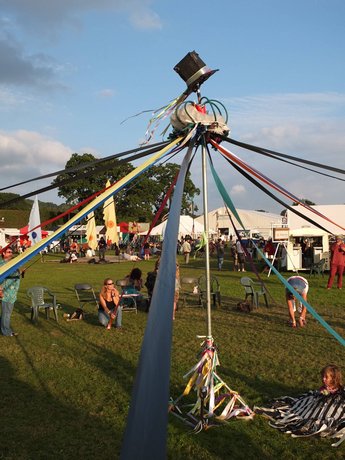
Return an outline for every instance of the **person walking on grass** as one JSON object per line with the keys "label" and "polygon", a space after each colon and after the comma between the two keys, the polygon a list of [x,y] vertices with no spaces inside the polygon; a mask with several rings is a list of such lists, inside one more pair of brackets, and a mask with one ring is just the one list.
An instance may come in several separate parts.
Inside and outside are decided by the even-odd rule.
{"label": "person walking on grass", "polygon": [[99,261],[104,261],[105,259],[105,251],[106,253],[107,244],[103,236],[99,239],[98,243],[99,259]]}
{"label": "person walking on grass", "polygon": [[216,251],[217,259],[218,271],[221,271],[224,260],[224,251],[225,253],[224,243],[221,238],[218,238],[216,245]]}

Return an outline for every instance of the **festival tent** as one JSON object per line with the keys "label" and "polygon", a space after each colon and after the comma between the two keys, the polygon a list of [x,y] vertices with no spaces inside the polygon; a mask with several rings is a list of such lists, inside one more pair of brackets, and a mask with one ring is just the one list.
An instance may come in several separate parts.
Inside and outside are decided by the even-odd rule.
{"label": "festival tent", "polygon": [[[26,235],[28,232],[28,225],[24,226],[24,227],[20,229],[20,234],[22,235]],[[47,237],[49,233],[47,233],[49,232],[42,229],[41,231],[42,235],[43,238]]]}
{"label": "festival tent", "polygon": [[[187,215],[180,215],[178,234],[179,238],[183,236],[190,235],[190,236],[195,235],[201,235],[204,231],[204,225],[191,217]],[[150,235],[155,236],[160,235],[164,236],[167,224],[167,220],[152,228]],[[216,232],[212,230],[208,230],[210,234],[215,234]],[[147,232],[142,232],[141,235],[146,235]]]}
{"label": "festival tent", "polygon": [[16,237],[20,236],[20,229],[16,228],[3,228],[2,230],[6,236],[7,237]]}
{"label": "festival tent", "polygon": [[[265,238],[272,236],[272,228],[275,226],[282,226],[282,216],[277,214],[250,210],[237,209],[237,212],[246,230],[250,231],[250,234],[259,233]],[[208,213],[209,226],[218,230],[222,234],[235,235],[226,207],[221,207]],[[241,227],[233,213],[229,210],[231,216],[237,229],[240,229]],[[197,222],[202,222],[203,216],[195,218]]]}
{"label": "festival tent", "polygon": [[[345,228],[345,207],[344,203],[339,205],[318,205],[310,206],[311,208],[333,220]],[[318,215],[315,215],[311,210],[307,209],[300,205],[294,206],[294,210],[298,211],[305,216],[312,218],[317,223],[323,225],[327,229],[330,234],[337,234],[342,233],[338,226],[331,222],[326,222],[323,218]],[[293,212],[291,210],[287,210],[287,224],[289,229],[292,230],[302,228],[317,228],[316,226],[302,218],[302,216],[297,215]]]}

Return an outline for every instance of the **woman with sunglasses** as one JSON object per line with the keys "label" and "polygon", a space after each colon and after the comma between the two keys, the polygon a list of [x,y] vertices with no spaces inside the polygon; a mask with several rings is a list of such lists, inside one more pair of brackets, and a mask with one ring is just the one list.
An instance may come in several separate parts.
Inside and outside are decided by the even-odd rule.
{"label": "woman with sunglasses", "polygon": [[120,299],[119,293],[115,287],[113,282],[111,278],[104,279],[104,284],[101,290],[100,295],[99,307],[98,312],[98,316],[99,322],[109,330],[110,330],[113,322],[116,318],[115,327],[117,328],[121,328],[122,322],[122,310],[119,305]]}

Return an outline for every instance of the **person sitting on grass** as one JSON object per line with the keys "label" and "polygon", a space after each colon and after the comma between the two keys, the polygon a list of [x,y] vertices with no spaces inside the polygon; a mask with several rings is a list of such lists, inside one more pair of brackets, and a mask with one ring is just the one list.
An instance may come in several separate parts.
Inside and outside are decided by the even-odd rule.
{"label": "person sitting on grass", "polygon": [[119,292],[117,291],[111,278],[106,278],[100,293],[98,313],[98,317],[100,324],[104,326],[108,330],[110,330],[113,322],[116,318],[115,327],[118,328],[122,328],[122,310],[119,304],[120,300]]}
{"label": "person sitting on grass", "polygon": [[160,263],[160,258],[158,258],[155,264],[154,271],[148,273],[147,276],[145,283],[146,289],[147,287],[148,298],[147,313],[149,310],[155,284],[157,276]]}
{"label": "person sitting on grass", "polygon": [[322,387],[319,390],[321,394],[325,395],[334,394],[343,390],[344,390],[341,371],[337,365],[330,364],[326,366],[321,370],[321,376],[323,383]]}
{"label": "person sitting on grass", "polygon": [[330,364],[321,369],[321,375],[323,382],[322,387],[318,390],[310,390],[296,397],[285,396],[272,400],[267,407],[254,407],[255,413],[263,415],[270,419],[270,426],[288,434],[295,438],[298,437],[308,437],[318,435],[321,437],[339,438],[339,441],[333,443],[331,447],[338,447],[345,439],[345,415],[344,411],[345,403],[345,389],[342,383],[342,378],[340,368],[334,364]]}
{"label": "person sitting on grass", "polygon": [[78,262],[78,258],[76,253],[75,251],[71,251],[70,254],[69,262],[71,263],[75,263]]}

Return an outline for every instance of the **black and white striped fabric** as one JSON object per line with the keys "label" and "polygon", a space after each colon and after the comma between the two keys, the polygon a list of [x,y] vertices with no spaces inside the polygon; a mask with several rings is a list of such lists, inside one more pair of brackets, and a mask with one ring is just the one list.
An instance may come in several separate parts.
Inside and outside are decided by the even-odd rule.
{"label": "black and white striped fabric", "polygon": [[310,391],[295,398],[286,396],[274,400],[269,407],[254,407],[255,413],[267,416],[270,420],[270,426],[291,435],[293,437],[307,437],[317,435],[322,437],[339,438],[339,440],[331,445],[337,448],[345,439],[345,388],[336,393],[325,395],[317,391]]}

